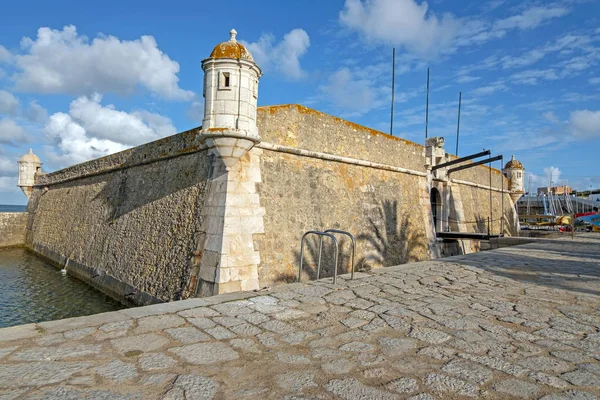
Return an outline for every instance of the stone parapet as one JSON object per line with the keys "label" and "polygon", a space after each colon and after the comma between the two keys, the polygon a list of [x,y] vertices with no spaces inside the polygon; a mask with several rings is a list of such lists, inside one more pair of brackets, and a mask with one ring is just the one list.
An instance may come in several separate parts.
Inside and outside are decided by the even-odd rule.
{"label": "stone parapet", "polygon": [[0,213],[0,248],[8,247],[23,246],[25,243],[25,237],[28,214],[25,212],[6,212],[4,213]]}

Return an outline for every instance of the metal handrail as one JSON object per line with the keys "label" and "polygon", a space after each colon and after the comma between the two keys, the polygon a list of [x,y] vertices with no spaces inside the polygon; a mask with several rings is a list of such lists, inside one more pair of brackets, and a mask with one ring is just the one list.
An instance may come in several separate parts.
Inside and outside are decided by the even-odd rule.
{"label": "metal handrail", "polygon": [[[351,269],[351,279],[354,279],[355,266],[354,259],[355,261],[356,242],[354,236],[350,233],[349,232],[335,229],[329,229],[324,231],[324,233],[336,233],[346,235],[350,238],[352,242],[352,246]],[[321,246],[322,244],[322,238],[321,240]]]}
{"label": "metal handrail", "polygon": [[[339,247],[337,239],[332,234],[318,231],[308,231],[302,236],[301,243],[301,254],[299,270],[299,274],[297,282],[301,281],[302,270],[303,268],[304,248],[304,244],[306,236],[312,234],[320,236],[322,245],[322,237],[325,236],[331,238],[334,242],[336,250],[334,260],[334,270],[333,283],[336,283],[338,263],[338,259]],[[322,247],[320,244],[319,253],[318,265],[317,274],[317,281],[319,278],[320,273],[321,257],[321,253]]]}

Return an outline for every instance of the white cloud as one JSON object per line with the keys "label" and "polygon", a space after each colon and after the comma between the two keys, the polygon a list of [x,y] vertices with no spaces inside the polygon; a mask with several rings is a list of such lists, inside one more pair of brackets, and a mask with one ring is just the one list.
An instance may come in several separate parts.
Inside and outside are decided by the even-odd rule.
{"label": "white cloud", "polygon": [[528,70],[524,71],[511,75],[510,79],[514,82],[512,83],[533,85],[537,84],[541,81],[546,80],[556,80],[559,78],[558,75],[554,69],[545,69],[543,70]]}
{"label": "white cloud", "polygon": [[20,106],[20,102],[15,96],[8,92],[0,89],[0,114],[14,115],[18,110]]}
{"label": "white cloud", "polygon": [[492,84],[484,86],[478,87],[470,93],[474,96],[485,96],[490,95],[497,92],[507,90],[507,89],[506,85],[502,82],[497,82]]}
{"label": "white cloud", "polygon": [[194,122],[202,124],[203,120],[204,112],[204,102],[202,98],[198,98],[192,101],[186,112],[187,117]]}
{"label": "white cloud", "polygon": [[24,112],[24,116],[27,120],[38,123],[44,124],[48,118],[48,114],[46,109],[41,106],[35,101],[30,101],[29,106]]}
{"label": "white cloud", "polygon": [[11,53],[4,47],[1,44],[0,46],[0,63],[8,62],[11,61],[12,57]]}
{"label": "white cloud", "polygon": [[534,7],[527,9],[520,14],[496,21],[493,29],[503,31],[515,29],[523,30],[532,29],[551,19],[563,16],[571,12],[567,9],[562,7],[551,7],[547,8],[541,7]]}
{"label": "white cloud", "polygon": [[426,57],[435,56],[450,47],[460,28],[458,20],[452,14],[443,14],[440,19],[434,14],[428,11],[428,5],[425,1],[419,4],[413,0],[350,0],[346,0],[344,7],[339,16],[341,24],[360,33],[369,41],[374,41],[405,48],[411,52]]}
{"label": "white cloud", "polygon": [[81,97],[73,101],[70,106],[69,114],[59,112],[51,115],[45,127],[45,133],[59,149],[58,154],[53,148],[46,148],[52,161],[63,165],[81,162],[123,150],[127,148],[176,133],[170,119],[163,116],[145,111],[135,111],[131,113],[116,110],[112,105],[104,106],[100,104],[101,96],[96,94],[91,97]]}
{"label": "white cloud", "polygon": [[589,81],[590,84],[595,85],[600,84],[600,77],[593,77],[595,78],[590,78]]}
{"label": "white cloud", "polygon": [[560,121],[558,117],[551,111],[547,111],[549,112],[545,112],[542,114],[544,118],[545,119],[553,123],[558,124],[560,123]]}
{"label": "white cloud", "polygon": [[29,138],[25,130],[20,126],[13,120],[9,118],[0,119],[0,143],[3,144],[14,145],[18,145],[24,142],[28,142]]}
{"label": "white cloud", "polygon": [[468,75],[459,75],[456,80],[457,83],[468,83],[476,81],[482,78],[480,77]]}
{"label": "white cloud", "polygon": [[347,115],[361,115],[366,113],[373,109],[382,105],[381,88],[375,86],[373,80],[360,77],[348,68],[342,68],[329,75],[327,82],[319,86],[319,92],[324,99],[329,102],[335,107],[342,110]]}
{"label": "white cloud", "polygon": [[0,177],[13,176],[14,176],[17,170],[17,164],[16,160],[10,160],[6,157],[2,156],[0,156]]}
{"label": "white cloud", "polygon": [[531,190],[532,194],[536,194],[538,188],[542,188],[550,186],[551,182],[553,187],[561,184],[560,178],[561,174],[560,168],[554,166],[550,166],[543,169],[543,174],[535,174],[526,170],[525,175],[525,182],[526,190],[529,190],[529,186],[531,181]]}
{"label": "white cloud", "polygon": [[570,115],[569,121],[572,133],[576,137],[582,139],[588,139],[600,137],[600,110],[596,111],[586,110],[581,110],[573,111]]}
{"label": "white cloud", "polygon": [[193,98],[193,93],[182,89],[178,85],[179,64],[171,59],[159,49],[153,36],[143,36],[139,39],[130,41],[120,40],[116,37],[99,35],[90,42],[85,36],[78,35],[76,27],[71,25],[59,30],[43,27],[39,29],[35,40],[24,38],[21,43],[25,53],[14,57],[17,70],[13,77],[17,90],[44,93],[67,93],[75,95],[88,95],[94,92],[103,92],[130,93],[140,86],[156,94],[169,99],[187,100]]}
{"label": "white cloud", "polygon": [[293,79],[297,79],[302,78],[305,74],[300,64],[300,58],[307,52],[310,45],[310,38],[306,31],[302,29],[294,29],[284,35],[280,43],[276,43],[275,37],[271,34],[262,34],[258,41],[253,43],[243,42],[253,56],[257,64],[264,70],[273,69],[287,77]]}

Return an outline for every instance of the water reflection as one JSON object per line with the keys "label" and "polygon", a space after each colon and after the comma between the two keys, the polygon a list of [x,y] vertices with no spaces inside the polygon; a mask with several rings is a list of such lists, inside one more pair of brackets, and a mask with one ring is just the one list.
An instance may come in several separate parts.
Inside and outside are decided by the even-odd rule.
{"label": "water reflection", "polygon": [[0,328],[17,325],[87,315],[126,308],[123,305],[75,278],[63,274],[53,266],[23,249],[0,250]]}

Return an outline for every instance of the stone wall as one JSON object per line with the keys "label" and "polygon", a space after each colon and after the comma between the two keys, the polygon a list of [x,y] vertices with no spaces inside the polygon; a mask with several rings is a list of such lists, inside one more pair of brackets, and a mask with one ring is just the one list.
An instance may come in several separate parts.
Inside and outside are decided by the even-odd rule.
{"label": "stone wall", "polygon": [[[446,253],[435,235],[429,197],[430,185],[439,187],[455,230],[467,233],[479,229],[489,213],[489,168],[480,166],[453,174],[450,180],[430,180],[425,165],[425,150],[423,146],[379,132],[297,105],[259,107],[257,120],[262,142],[227,168],[214,153],[207,151],[204,138],[197,129],[49,174],[39,175],[28,207],[27,246],[62,267],[67,263],[70,272],[116,298],[137,304],[254,289],[296,279],[300,255],[300,238],[306,230],[335,228],[351,232],[357,239],[356,266],[366,269],[434,258]],[[312,239],[307,242],[305,279],[315,277],[319,242]],[[495,216],[499,216],[502,176],[499,171],[491,169]],[[330,241],[323,244],[323,276],[331,276],[334,250]],[[349,241],[339,237],[343,251],[340,273],[348,271],[350,263]],[[447,245],[449,253],[477,249],[477,242]],[[505,212],[511,222],[512,202],[505,194]],[[504,231],[514,234],[517,226],[506,223]]]}
{"label": "stone wall", "polygon": [[0,214],[0,248],[6,247],[21,246],[25,245],[25,236],[27,221],[27,212],[5,212]]}
{"label": "stone wall", "polygon": [[[258,118],[264,152],[261,161],[262,182],[258,186],[261,204],[266,210],[264,220],[265,234],[253,236],[261,255],[259,274],[261,286],[297,279],[302,234],[308,230],[334,228],[351,232],[357,238],[356,265],[358,269],[387,266],[437,257],[459,247],[465,252],[477,251],[478,241],[444,244],[436,240],[432,220],[423,146],[381,133],[299,105],[259,107]],[[452,224],[453,230],[460,232],[477,232],[482,229],[478,221],[485,220],[486,228],[489,209],[489,174],[491,170],[495,218],[500,218],[500,189],[503,177],[499,171],[482,165],[451,174],[456,183],[436,182],[449,205],[450,220],[463,220],[462,225]],[[304,278],[315,278],[319,244],[318,240],[309,240],[305,253],[306,271]],[[326,239],[323,246],[323,266],[325,276],[330,276],[334,248]],[[348,241],[344,241],[343,246],[342,272],[347,272],[351,254]],[[513,211],[511,199],[505,194],[505,211],[509,216]],[[516,234],[516,226],[507,224],[504,232]],[[493,231],[498,233],[500,224],[496,221]]]}
{"label": "stone wall", "polygon": [[69,260],[68,271],[115,297],[135,303],[144,303],[181,298],[184,290],[195,291],[189,288],[192,268],[198,261],[195,256],[203,223],[202,209],[207,195],[211,163],[207,154],[197,142],[195,132],[185,132],[178,135],[106,157],[39,177],[28,207],[30,214],[28,226],[27,246],[61,266]]}

